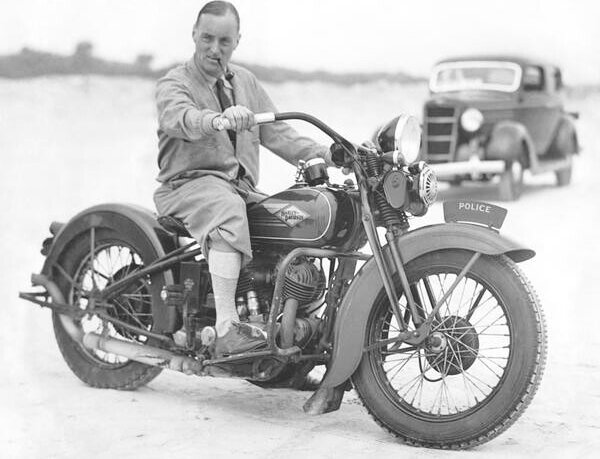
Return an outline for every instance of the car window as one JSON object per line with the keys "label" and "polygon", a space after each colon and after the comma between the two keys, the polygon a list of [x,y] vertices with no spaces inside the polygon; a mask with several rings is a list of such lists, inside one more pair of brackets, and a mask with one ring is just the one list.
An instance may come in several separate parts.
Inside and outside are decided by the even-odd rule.
{"label": "car window", "polygon": [[544,72],[542,67],[536,66],[526,66],[523,73],[523,87],[525,91],[540,91],[544,89]]}
{"label": "car window", "polygon": [[434,92],[456,91],[467,90],[491,90],[507,92],[515,91],[519,87],[521,79],[521,69],[517,64],[508,62],[482,61],[467,61],[465,62],[450,62],[439,64],[433,69],[432,75],[430,81],[430,89]]}
{"label": "car window", "polygon": [[554,74],[555,90],[560,91],[563,87],[563,85],[562,74],[559,68],[555,69]]}

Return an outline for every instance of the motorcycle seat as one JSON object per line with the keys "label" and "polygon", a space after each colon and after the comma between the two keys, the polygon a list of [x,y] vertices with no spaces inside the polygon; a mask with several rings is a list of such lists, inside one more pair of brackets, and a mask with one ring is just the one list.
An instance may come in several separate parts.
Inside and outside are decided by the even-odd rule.
{"label": "motorcycle seat", "polygon": [[[188,231],[183,221],[175,217],[166,215],[159,215],[157,218],[158,223],[165,229],[169,232],[174,234],[178,236],[192,238],[192,235]],[[251,208],[255,203],[247,203],[246,208],[247,210]]]}
{"label": "motorcycle seat", "polygon": [[182,237],[192,237],[185,226],[182,220],[172,216],[158,216],[157,220],[160,225],[168,231]]}

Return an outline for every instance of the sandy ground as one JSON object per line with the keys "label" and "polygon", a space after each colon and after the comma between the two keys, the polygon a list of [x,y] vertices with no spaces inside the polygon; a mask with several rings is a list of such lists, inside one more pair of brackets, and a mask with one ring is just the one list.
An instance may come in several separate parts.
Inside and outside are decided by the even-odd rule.
{"label": "sandy ground", "polygon": [[[53,78],[20,82],[0,81],[0,159],[0,195],[2,202],[0,341],[0,458],[143,457],[291,457],[421,457],[472,456],[489,458],[520,457],[593,457],[600,444],[600,349],[598,304],[600,245],[596,239],[600,213],[597,175],[600,168],[600,94],[570,101],[569,108],[580,111],[579,132],[584,150],[576,162],[572,186],[558,189],[552,176],[526,177],[526,190],[519,202],[502,204],[510,210],[502,232],[536,249],[537,257],[521,265],[538,292],[545,309],[549,335],[549,356],[544,380],[531,406],[514,426],[494,441],[468,452],[448,452],[413,448],[401,444],[372,421],[351,391],[338,412],[318,417],[307,417],[300,408],[309,394],[282,390],[263,390],[239,380],[188,377],[166,371],[145,388],[132,392],[91,389],[79,381],[63,362],[51,332],[50,313],[17,299],[17,291],[29,289],[29,274],[40,269],[42,258],[38,251],[51,220],[65,220],[88,205],[109,201],[132,202],[150,207],[155,173],[155,128],[151,82],[132,80]],[[282,110],[301,110],[314,113],[357,142],[368,137],[375,126],[401,110],[418,113],[425,94],[424,87],[403,87],[380,84],[341,88],[315,84],[304,85],[286,84],[267,88]],[[262,184],[265,191],[276,191],[292,183],[293,170],[265,155]],[[495,202],[497,195],[491,186],[469,186],[442,191],[440,199],[463,196]],[[437,203],[425,218],[413,221],[416,226],[443,220]]]}

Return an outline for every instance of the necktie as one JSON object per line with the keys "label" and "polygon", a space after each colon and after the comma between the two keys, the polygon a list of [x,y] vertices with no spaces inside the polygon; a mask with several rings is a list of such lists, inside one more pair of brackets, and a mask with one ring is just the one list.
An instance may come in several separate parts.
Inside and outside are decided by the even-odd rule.
{"label": "necktie", "polygon": [[[217,97],[219,101],[222,112],[233,105],[230,99],[225,90],[224,83],[223,79],[217,79],[216,84],[216,89]],[[228,130],[227,132],[235,151],[236,143],[236,133],[232,130]]]}

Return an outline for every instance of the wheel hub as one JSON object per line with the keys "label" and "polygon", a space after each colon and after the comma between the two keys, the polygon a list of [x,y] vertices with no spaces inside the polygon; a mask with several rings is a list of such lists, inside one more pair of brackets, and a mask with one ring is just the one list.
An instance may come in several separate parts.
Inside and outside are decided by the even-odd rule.
{"label": "wheel hub", "polygon": [[427,343],[427,350],[435,354],[438,354],[442,352],[446,349],[447,345],[447,340],[444,334],[440,332],[433,332],[429,337]]}
{"label": "wheel hub", "polygon": [[479,339],[476,330],[467,319],[459,316],[449,316],[444,318],[440,323],[434,326],[434,330],[431,334],[426,343],[426,358],[429,363],[435,370],[444,375],[454,375],[459,374],[469,369],[473,364],[477,358],[479,347]]}

